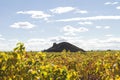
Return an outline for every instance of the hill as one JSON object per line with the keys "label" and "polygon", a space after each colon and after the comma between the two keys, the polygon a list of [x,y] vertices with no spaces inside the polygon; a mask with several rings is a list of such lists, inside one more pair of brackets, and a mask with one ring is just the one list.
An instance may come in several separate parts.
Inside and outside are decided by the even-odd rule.
{"label": "hill", "polygon": [[64,50],[72,52],[76,52],[81,51],[79,52],[84,52],[86,51],[70,43],[66,42],[62,42],[58,44],[54,43],[52,44],[54,45],[46,50],[43,51],[46,52],[62,52]]}

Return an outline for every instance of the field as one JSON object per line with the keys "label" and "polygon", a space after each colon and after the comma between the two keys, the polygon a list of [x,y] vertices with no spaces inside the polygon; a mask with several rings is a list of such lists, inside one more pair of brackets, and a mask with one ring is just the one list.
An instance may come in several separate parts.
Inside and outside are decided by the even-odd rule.
{"label": "field", "polygon": [[96,51],[78,52],[71,52],[64,50],[61,52],[27,52],[25,49],[24,44],[20,42],[21,43],[17,43],[16,47],[10,52],[0,52],[0,80],[120,80],[120,51],[110,51],[112,50],[106,51]]}
{"label": "field", "polygon": [[23,53],[17,52],[0,52],[0,80],[120,80],[120,51],[90,51],[85,53],[81,53],[79,52],[73,53],[64,51],[60,53],[54,53],[36,52],[21,52]]}

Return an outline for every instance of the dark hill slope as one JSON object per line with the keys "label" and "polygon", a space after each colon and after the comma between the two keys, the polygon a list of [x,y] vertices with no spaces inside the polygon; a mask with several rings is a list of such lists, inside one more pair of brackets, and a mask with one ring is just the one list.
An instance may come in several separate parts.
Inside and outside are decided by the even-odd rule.
{"label": "dark hill slope", "polygon": [[84,50],[74,45],[67,42],[63,42],[58,44],[54,43],[53,46],[46,50],[43,51],[46,52],[62,52],[64,50],[72,52],[79,52],[77,51],[86,52]]}

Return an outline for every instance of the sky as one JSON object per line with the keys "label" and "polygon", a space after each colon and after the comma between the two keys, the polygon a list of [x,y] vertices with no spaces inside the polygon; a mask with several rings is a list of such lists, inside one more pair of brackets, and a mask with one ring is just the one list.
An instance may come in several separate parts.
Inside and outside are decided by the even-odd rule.
{"label": "sky", "polygon": [[68,42],[69,42],[85,50],[103,50],[110,49],[119,50],[120,48],[120,1],[118,0],[0,0],[0,47],[0,51],[11,51],[15,47],[17,42],[22,42],[25,44],[26,50],[31,51],[38,51],[46,49],[52,46],[53,43]]}

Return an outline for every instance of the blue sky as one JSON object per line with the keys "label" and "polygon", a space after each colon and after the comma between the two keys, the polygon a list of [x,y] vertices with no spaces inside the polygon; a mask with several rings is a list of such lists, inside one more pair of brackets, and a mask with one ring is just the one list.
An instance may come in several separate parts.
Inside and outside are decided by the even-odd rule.
{"label": "blue sky", "polygon": [[1,0],[0,3],[0,11],[1,9],[0,16],[0,50],[6,50],[4,51],[12,50],[15,46],[16,43],[20,41],[24,42],[27,50],[41,50],[46,49],[52,46],[52,45],[55,41],[57,43],[66,41],[86,50],[96,50],[101,49],[99,50],[108,49],[120,49],[120,34],[119,36],[120,30],[120,26],[119,28],[120,22],[120,1],[118,0],[66,0],[11,0],[13,1],[5,0]]}

